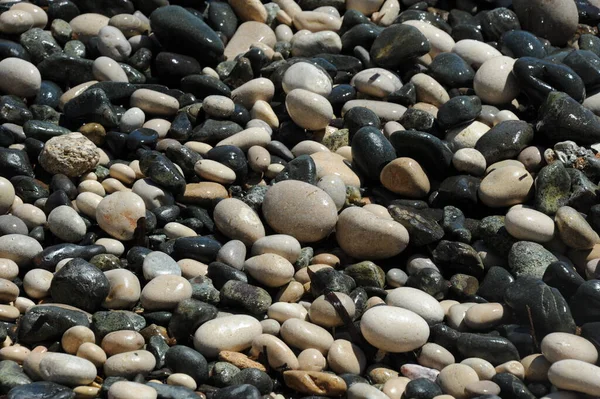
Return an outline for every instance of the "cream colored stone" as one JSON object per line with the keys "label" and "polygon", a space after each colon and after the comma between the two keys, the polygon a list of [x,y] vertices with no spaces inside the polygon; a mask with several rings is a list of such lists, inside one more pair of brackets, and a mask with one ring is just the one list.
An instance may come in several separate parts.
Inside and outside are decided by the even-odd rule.
{"label": "cream colored stone", "polygon": [[295,370],[300,368],[298,359],[294,353],[285,342],[275,336],[266,334],[262,334],[255,337],[252,342],[252,347],[250,352],[251,356],[258,358],[261,353],[266,354],[269,366],[277,370],[284,368]]}
{"label": "cream colored stone", "polygon": [[593,396],[600,396],[600,368],[596,366],[580,360],[570,359],[555,362],[550,368],[548,372],[548,377],[551,383],[559,389],[570,390],[577,392],[584,393]]}
{"label": "cream colored stone", "polygon": [[421,352],[417,358],[417,362],[422,366],[432,368],[437,370],[441,370],[447,366],[455,363],[455,359],[451,352],[439,345],[431,342],[426,344],[421,348]]}
{"label": "cream colored stone", "polygon": [[295,272],[293,265],[286,259],[276,254],[268,253],[248,258],[244,264],[244,269],[255,279],[264,285],[270,287],[280,287],[291,281]]}
{"label": "cream colored stone", "polygon": [[103,365],[104,374],[108,377],[113,376],[117,377],[132,378],[138,374],[146,375],[155,368],[156,360],[150,351],[142,350],[137,350],[135,351],[120,353],[109,357]]}
{"label": "cream colored stone", "polygon": [[197,329],[194,335],[194,346],[197,351],[210,358],[217,356],[220,351],[241,351],[249,348],[256,337],[262,334],[262,327],[259,321],[250,316],[244,315],[233,315],[218,318],[205,323]]}
{"label": "cream colored stone", "polygon": [[245,83],[232,91],[232,99],[233,101],[242,105],[248,109],[251,109],[255,102],[260,100],[268,102],[273,98],[275,89],[271,80],[264,78],[256,78]]}
{"label": "cream colored stone", "polygon": [[506,215],[505,220],[506,230],[514,237],[520,240],[530,241],[542,243],[552,240],[555,232],[555,225],[553,220],[548,216],[543,213],[531,208],[517,205],[509,209]]}
{"label": "cream colored stone", "polygon": [[117,381],[111,385],[108,391],[108,399],[132,399],[132,394],[135,393],[135,399],[157,399],[157,392],[153,388],[143,384],[135,382],[127,381]]}
{"label": "cream colored stone", "polygon": [[545,358],[551,363],[555,363],[561,360],[570,359],[574,359],[593,364],[598,360],[598,353],[594,345],[586,339],[573,334],[559,332],[555,332],[545,336],[540,345],[541,351]]}
{"label": "cream colored stone", "polygon": [[354,107],[364,107],[369,109],[375,113],[380,118],[382,122],[395,121],[399,120],[403,116],[407,108],[399,104],[381,101],[357,99],[359,100],[351,100],[345,103],[342,109],[342,117],[350,109]]}
{"label": "cream colored stone", "polygon": [[466,365],[470,367],[475,371],[478,376],[479,380],[491,380],[496,373],[494,366],[489,362],[483,359],[479,358],[468,358],[463,360],[460,364]]}
{"label": "cream colored stone", "polygon": [[310,322],[294,318],[285,321],[281,327],[280,334],[282,339],[289,345],[302,350],[312,348],[320,351],[321,353],[326,354],[334,341],[330,333],[325,329]]}
{"label": "cream colored stone", "polygon": [[496,105],[509,103],[516,98],[520,91],[520,86],[512,71],[515,60],[507,56],[493,57],[487,61],[480,67],[475,76],[473,84],[475,92],[481,99],[485,103]]}
{"label": "cream colored stone", "polygon": [[478,121],[474,121],[467,125],[448,130],[445,139],[451,145],[451,149],[455,151],[463,149],[474,149],[478,140],[490,130],[490,127]]}
{"label": "cream colored stone", "polygon": [[96,219],[100,227],[106,232],[115,238],[122,240],[129,240],[133,238],[137,225],[138,219],[145,217],[146,208],[143,199],[138,195],[132,192],[116,192],[101,199],[96,208]]}
{"label": "cream colored stone", "polygon": [[452,51],[460,56],[469,64],[474,68],[477,69],[487,61],[493,58],[502,56],[502,53],[487,43],[471,39],[464,39],[459,41],[453,46]]}
{"label": "cream colored stone", "polygon": [[130,98],[130,106],[139,108],[146,113],[159,116],[170,116],[176,114],[179,108],[179,102],[173,97],[163,93],[147,89],[139,89],[134,91]]}
{"label": "cream colored stone", "polygon": [[493,171],[486,176],[482,181],[478,192],[480,200],[488,207],[504,207],[519,204],[525,202],[529,197],[533,184],[533,179],[529,173],[523,168],[515,166],[507,166]]}
{"label": "cream colored stone", "polygon": [[[312,323],[328,328],[331,327],[343,326],[344,321],[338,313],[331,302],[326,299],[324,295],[321,295],[312,302],[308,311],[308,315]],[[345,309],[351,319],[353,319],[355,315],[355,304],[351,297],[341,292],[334,292],[334,294]]]}
{"label": "cream colored stone", "polygon": [[404,197],[413,198],[424,198],[429,192],[431,187],[428,177],[421,167],[418,162],[411,158],[405,157],[394,159],[382,169],[380,176],[380,180],[383,186],[389,190]]}
{"label": "cream colored stone", "polygon": [[104,273],[108,280],[110,285],[110,291],[103,303],[103,307],[110,309],[130,309],[139,301],[141,294],[141,287],[138,277],[130,271],[126,269],[116,269],[112,270],[109,270]]}
{"label": "cream colored stone", "polygon": [[161,275],[152,279],[143,289],[141,293],[141,305],[147,310],[170,310],[175,308],[179,302],[185,299],[191,298],[192,294],[192,288],[190,283],[183,277],[172,275]]}
{"label": "cream colored stone", "polygon": [[469,366],[462,364],[452,364],[441,370],[436,382],[438,383],[444,392],[453,396],[457,399],[466,399],[469,397],[465,390],[466,386],[479,380],[478,374]]}
{"label": "cream colored stone", "polygon": [[108,333],[101,341],[101,347],[109,357],[121,353],[135,351],[143,348],[145,344],[144,338],[138,331],[121,330]]}
{"label": "cream colored stone", "polygon": [[288,112],[293,121],[301,127],[310,130],[319,130],[325,128],[333,117],[333,110],[328,100],[324,97],[318,94],[302,89],[294,89],[286,95],[285,105]]}
{"label": "cream colored stone", "polygon": [[527,381],[536,382],[544,382],[548,380],[548,371],[552,363],[549,362],[542,354],[536,353],[527,356],[520,360],[524,368],[524,376]]}
{"label": "cream colored stone", "polygon": [[86,342],[91,343],[95,343],[96,338],[94,332],[90,328],[83,326],[73,326],[64,332],[61,341],[61,345],[64,351],[69,354],[75,355],[78,351],[79,347]]}

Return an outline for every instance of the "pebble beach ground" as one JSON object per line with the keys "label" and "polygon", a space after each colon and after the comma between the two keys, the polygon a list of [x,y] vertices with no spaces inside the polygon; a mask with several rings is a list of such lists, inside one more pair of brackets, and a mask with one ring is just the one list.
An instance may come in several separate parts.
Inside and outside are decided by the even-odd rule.
{"label": "pebble beach ground", "polygon": [[0,399],[325,399],[588,399],[600,396],[600,118],[600,0],[591,0],[117,0],[0,0]]}

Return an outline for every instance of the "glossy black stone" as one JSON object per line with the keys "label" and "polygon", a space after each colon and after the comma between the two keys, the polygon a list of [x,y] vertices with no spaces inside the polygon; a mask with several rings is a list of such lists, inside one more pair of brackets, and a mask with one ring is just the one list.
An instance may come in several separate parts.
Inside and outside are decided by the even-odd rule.
{"label": "glossy black stone", "polygon": [[367,180],[379,181],[380,172],[387,164],[396,158],[396,154],[394,148],[388,140],[377,128],[368,126],[360,129],[356,133],[351,139],[351,143],[353,158],[353,164],[360,176],[364,176]]}
{"label": "glossy black stone", "polygon": [[596,89],[600,84],[600,57],[591,51],[585,50],[574,50],[564,58],[563,63],[572,69],[582,80],[587,90]]}
{"label": "glossy black stone", "polygon": [[437,191],[433,192],[429,198],[430,205],[436,208],[440,208],[449,205],[455,206],[464,210],[465,214],[469,215],[476,214],[479,209],[476,206],[478,202],[477,193],[482,179],[468,175],[457,175],[448,177],[442,181]]}
{"label": "glossy black stone", "polygon": [[534,131],[532,126],[524,121],[516,120],[507,120],[497,124],[478,140],[475,146],[476,150],[480,151],[485,158],[488,165],[507,159],[515,159],[521,151],[530,144],[534,137]]}
{"label": "glossy black stone", "polygon": [[428,379],[424,378],[419,378],[412,380],[407,384],[405,389],[404,394],[407,398],[418,399],[432,399],[436,396],[443,394],[442,390],[439,385]]}
{"label": "glossy black stone", "polygon": [[92,122],[98,123],[108,128],[117,126],[118,120],[116,113],[108,97],[104,91],[100,89],[89,89],[66,103],[64,107],[64,113],[65,117],[70,123],[74,125]]}
{"label": "glossy black stone", "polygon": [[341,36],[342,44],[342,51],[345,53],[351,52],[356,46],[361,46],[365,48],[370,48],[375,40],[381,32],[384,29],[371,23],[362,23],[352,27]]}
{"label": "glossy black stone", "polygon": [[394,24],[383,30],[380,35],[376,38],[370,50],[370,55],[373,62],[381,67],[394,69],[405,62],[428,53],[431,49],[430,43],[422,33],[416,28],[412,26],[403,24]]}
{"label": "glossy black stone", "polygon": [[513,67],[513,73],[520,83],[521,89],[529,98],[534,104],[542,104],[551,92],[559,91],[563,91],[578,102],[582,102],[585,97],[585,85],[580,76],[568,66],[530,57],[521,57],[515,63]]}
{"label": "glossy black stone", "polygon": [[406,228],[414,245],[419,246],[429,245],[438,241],[444,236],[444,229],[432,219],[425,214],[416,209],[412,209],[408,207],[394,205],[390,205],[388,208],[389,213],[395,220]]}
{"label": "glossy black stone", "polygon": [[239,147],[228,145],[221,146],[218,146],[210,150],[205,156],[207,158],[219,162],[232,169],[236,174],[236,182],[243,182],[246,180],[248,173],[248,161],[243,151]]}
{"label": "glossy black stone", "polygon": [[433,176],[440,177],[446,176],[449,172],[450,167],[453,154],[444,142],[432,135],[424,132],[406,130],[394,133],[390,138],[391,143],[395,148],[398,157],[410,157],[416,160],[426,171],[429,176],[430,172]]}
{"label": "glossy black stone", "polygon": [[273,382],[267,373],[255,368],[246,368],[235,374],[232,378],[230,382],[230,386],[242,386],[246,384],[253,386],[263,395],[267,394],[273,390]]}
{"label": "glossy black stone", "polygon": [[500,7],[486,12],[481,20],[483,35],[489,41],[497,41],[501,38],[503,33],[513,30],[520,30],[521,28],[518,17],[513,11],[506,8]]}
{"label": "glossy black stone", "polygon": [[353,107],[344,114],[344,128],[349,129],[349,139],[351,140],[358,131],[359,130],[364,127],[373,127],[379,129],[381,122],[378,116],[371,110],[367,108],[363,107]]}
{"label": "glossy black stone", "polygon": [[488,361],[494,366],[513,360],[520,360],[517,348],[507,339],[502,337],[496,337],[488,335],[468,333],[464,333],[457,339],[457,349],[463,358],[478,357]]}
{"label": "glossy black stone", "polygon": [[416,86],[411,82],[409,82],[404,85],[398,90],[390,94],[387,98],[389,102],[400,104],[406,107],[416,104]]}
{"label": "glossy black stone", "polygon": [[448,283],[440,273],[439,271],[429,268],[419,270],[416,274],[411,275],[406,282],[405,286],[419,289],[440,300],[444,299],[448,291],[449,286]]}
{"label": "glossy black stone", "polygon": [[398,122],[407,130],[416,130],[420,131],[434,134],[438,133],[437,130],[437,126],[435,118],[433,115],[426,111],[414,108],[408,108],[402,116]]}
{"label": "glossy black stone", "polygon": [[579,325],[592,322],[598,321],[600,317],[600,280],[593,279],[584,282],[580,285],[575,293],[571,298],[570,303],[571,310],[576,323]]}
{"label": "glossy black stone", "polygon": [[207,362],[203,355],[197,351],[187,346],[179,345],[175,345],[168,350],[165,357],[165,365],[175,373],[185,373],[194,379],[198,385],[204,383],[208,378],[208,367]]}
{"label": "glossy black stone", "polygon": [[243,384],[220,389],[212,395],[212,399],[231,399],[235,398],[252,399],[260,399],[261,395],[260,391],[254,386],[249,384]]}
{"label": "glossy black stone", "polygon": [[308,155],[302,155],[291,160],[279,174],[274,177],[273,182],[278,182],[286,180],[297,180],[306,182],[310,184],[316,185],[317,181],[317,169],[314,160]]}
{"label": "glossy black stone", "polygon": [[534,399],[537,397],[532,394],[522,381],[514,375],[509,373],[498,373],[492,377],[492,381],[496,383],[500,387],[501,391],[501,397],[508,399]]}
{"label": "glossy black stone", "polygon": [[235,13],[228,3],[224,2],[211,2],[208,8],[207,23],[216,31],[221,32],[229,39],[233,36],[238,24],[238,19]]}
{"label": "glossy black stone", "polygon": [[208,63],[213,64],[217,62],[222,55],[224,50],[224,46],[222,42],[216,34],[206,23],[183,8],[179,6],[166,6],[158,9],[150,15],[150,22],[153,32],[157,37],[161,44],[171,51],[182,54],[191,56]]}
{"label": "glossy black stone", "polygon": [[457,343],[462,334],[462,333],[442,323],[440,323],[430,327],[430,341],[439,345],[454,353],[457,351]]}
{"label": "glossy black stone", "polygon": [[450,274],[460,273],[469,275],[480,278],[484,275],[484,266],[476,250],[466,243],[454,241],[441,240],[432,252],[433,260],[435,264],[440,266],[445,273]]}
{"label": "glossy black stone", "polygon": [[442,53],[437,56],[429,66],[429,70],[432,76],[441,84],[451,87],[472,87],[475,72],[471,66],[457,54],[453,53]]}
{"label": "glossy black stone", "polygon": [[439,16],[433,13],[428,12],[424,10],[417,10],[413,9],[404,11],[397,17],[394,23],[400,23],[406,21],[413,20],[424,21],[429,23],[442,30],[447,33],[451,33],[451,26],[446,22]]}
{"label": "glossy black stone", "polygon": [[316,297],[320,296],[329,291],[340,292],[347,294],[350,294],[356,287],[356,283],[353,278],[337,270],[327,268],[319,270],[311,276],[311,293]]}
{"label": "glossy black stone", "polygon": [[6,178],[10,179],[16,176],[22,176],[33,177],[34,173],[27,152],[19,150],[6,148],[0,148],[0,175]]}
{"label": "glossy black stone", "polygon": [[51,56],[40,62],[37,67],[44,80],[48,80],[61,85],[74,86],[95,79],[92,72],[92,67],[93,61],[89,59],[74,57],[59,53]]}
{"label": "glossy black stone", "polygon": [[72,327],[79,325],[89,327],[90,323],[86,314],[83,312],[50,305],[44,306],[35,306],[27,310],[20,320],[17,331],[20,342],[27,344],[34,344],[56,340],[60,340],[65,331]]}
{"label": "glossy black stone", "polygon": [[156,151],[144,151],[140,157],[140,168],[143,174],[151,179],[156,184],[170,191],[175,194],[179,194],[184,192],[186,184],[185,178],[176,167],[175,164],[164,155]]}
{"label": "glossy black stone", "polygon": [[252,315],[261,315],[267,312],[268,309],[272,302],[272,299],[268,292],[259,287],[242,281],[230,280],[225,283],[220,289],[221,299],[221,304],[225,306],[229,306],[235,309],[240,309]]}
{"label": "glossy black stone", "polygon": [[47,105],[53,108],[57,107],[59,103],[59,100],[63,93],[63,90],[55,83],[50,81],[44,80],[41,84],[40,90],[36,96],[34,102],[36,104],[43,105]]}
{"label": "glossy black stone", "polygon": [[574,268],[564,262],[558,261],[550,264],[547,268],[543,276],[543,281],[550,286],[558,289],[567,300],[573,296],[577,292],[578,288],[586,281],[580,276]]}
{"label": "glossy black stone", "polygon": [[528,31],[518,30],[513,30],[504,33],[500,40],[500,49],[503,54],[510,57],[517,58],[524,57],[543,58],[546,54],[544,47],[537,37]]}
{"label": "glossy black stone", "polygon": [[210,95],[222,95],[227,97],[231,97],[231,89],[217,78],[207,75],[190,75],[185,77],[181,81],[181,89],[185,92],[192,93],[200,101]]}
{"label": "glossy black stone", "polygon": [[134,130],[127,134],[125,143],[128,150],[133,153],[140,148],[148,148],[153,149],[156,145],[159,137],[158,133],[154,130],[149,128],[145,128],[141,127]]}
{"label": "glossy black stone", "polygon": [[10,180],[14,188],[15,194],[21,198],[25,203],[29,203],[33,204],[37,200],[43,198],[47,198],[49,194],[49,191],[44,183],[39,180],[32,178],[28,176],[21,176],[13,176]]}
{"label": "glossy black stone", "polygon": [[156,55],[154,63],[153,73],[165,83],[172,85],[179,83],[181,79],[189,75],[196,74],[200,74],[202,70],[200,63],[196,59],[192,57],[180,54],[168,52],[161,52]]}
{"label": "glossy black stone", "polygon": [[487,272],[478,289],[477,294],[491,302],[500,302],[503,300],[505,291],[509,285],[513,283],[515,280],[508,270],[499,266],[492,266]]}
{"label": "glossy black stone", "polygon": [[559,291],[547,285],[541,280],[530,277],[520,277],[513,283],[509,285],[505,291],[504,297],[506,304],[512,308],[519,321],[525,325],[532,325],[538,342],[549,333],[556,332],[565,332],[573,334],[575,330],[576,325],[568,305],[566,301]]}
{"label": "glossy black stone", "polygon": [[98,310],[110,291],[110,283],[102,271],[95,266],[82,259],[75,258],[55,273],[50,286],[50,293],[53,299],[59,303],[63,303],[74,306],[86,311],[91,312]]}
{"label": "glossy black stone", "polygon": [[7,398],[10,399],[74,399],[76,395],[73,390],[63,385],[48,381],[37,381],[24,385],[20,385],[13,388],[8,392]]}
{"label": "glossy black stone", "polygon": [[217,253],[221,247],[221,244],[215,240],[207,237],[184,237],[176,239],[173,249],[173,254],[177,259],[190,258],[201,262],[208,263],[215,259]]}

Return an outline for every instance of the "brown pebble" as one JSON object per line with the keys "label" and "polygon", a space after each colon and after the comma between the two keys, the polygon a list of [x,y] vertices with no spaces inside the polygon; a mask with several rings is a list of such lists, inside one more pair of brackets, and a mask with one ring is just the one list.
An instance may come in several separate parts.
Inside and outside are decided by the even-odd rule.
{"label": "brown pebble", "polygon": [[347,386],[344,380],[334,374],[322,372],[304,371],[298,371],[292,370],[283,372],[285,384],[290,388],[298,391],[303,394],[312,395],[341,396],[346,392]]}
{"label": "brown pebble", "polygon": [[242,353],[230,351],[220,351],[218,356],[219,360],[227,362],[232,364],[240,369],[253,368],[266,372],[266,369],[264,365],[249,358],[249,357]]}

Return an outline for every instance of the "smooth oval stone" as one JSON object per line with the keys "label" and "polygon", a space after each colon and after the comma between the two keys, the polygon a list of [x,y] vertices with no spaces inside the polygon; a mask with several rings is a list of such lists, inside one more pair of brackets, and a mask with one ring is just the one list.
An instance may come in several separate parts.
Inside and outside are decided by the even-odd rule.
{"label": "smooth oval stone", "polygon": [[323,190],[304,182],[287,180],[277,183],[268,190],[263,203],[262,210],[267,223],[277,232],[290,235],[302,242],[313,242],[318,241],[327,236],[333,229],[337,220],[337,209],[331,198]]}
{"label": "smooth oval stone", "polygon": [[280,334],[285,343],[293,347],[303,350],[313,348],[319,351],[323,354],[326,354],[334,341],[332,335],[325,329],[307,321],[294,318],[292,318],[285,321],[281,327]]}
{"label": "smooth oval stone", "polygon": [[408,287],[401,287],[390,291],[385,299],[387,305],[403,308],[411,311],[422,317],[430,326],[441,322],[444,317],[444,311],[438,301],[430,295],[417,289]]}
{"label": "smooth oval stone", "polygon": [[325,128],[333,117],[333,110],[328,100],[324,97],[318,94],[302,89],[294,89],[286,95],[285,105],[288,112],[293,121],[301,127],[310,130],[317,130]]}
{"label": "smooth oval stone", "polygon": [[395,150],[388,140],[381,134],[379,130],[371,127],[363,127],[352,138],[352,147],[353,165],[361,175],[370,180],[378,180],[382,168],[388,163],[396,158]]}
{"label": "smooth oval stone", "polygon": [[502,53],[495,48],[488,44],[480,41],[469,39],[464,39],[457,42],[451,51],[456,53],[474,68],[477,69],[487,61],[493,58],[502,56]]}
{"label": "smooth oval stone", "polygon": [[[574,3],[553,0],[549,2],[544,2],[537,0],[532,1],[518,0],[512,3],[514,10],[524,28],[536,35],[547,39],[554,45],[562,45],[567,42],[575,32],[577,28],[578,18],[577,8]],[[540,18],[531,18],[530,15],[536,15]]]}
{"label": "smooth oval stone", "polygon": [[560,238],[568,246],[575,249],[591,249],[600,241],[600,237],[598,235],[591,227],[581,214],[574,209],[568,206],[561,206],[556,213],[555,219]]}
{"label": "smooth oval stone", "polygon": [[43,356],[39,364],[39,370],[41,377],[45,380],[70,386],[86,385],[92,382],[96,377],[96,368],[93,363],[88,360],[71,355],[58,353],[48,353]]}
{"label": "smooth oval stone", "polygon": [[283,90],[287,93],[289,93],[293,90],[298,88],[307,90],[325,97],[329,95],[332,89],[331,79],[323,70],[312,64],[307,62],[298,62],[289,67],[283,75],[282,86]]}
{"label": "smooth oval stone", "polygon": [[30,265],[35,257],[43,251],[43,249],[39,242],[33,238],[25,235],[15,234],[9,234],[0,237],[0,258],[3,258],[11,260],[21,267]]}
{"label": "smooth oval stone", "polygon": [[356,383],[351,385],[347,392],[347,399],[384,399],[389,398],[387,395],[375,387],[371,385],[364,383]]}
{"label": "smooth oval stone", "polygon": [[31,97],[37,95],[40,88],[42,79],[39,71],[36,66],[27,61],[17,58],[9,57],[0,61],[0,88],[2,92],[15,95],[19,97]]}
{"label": "smooth oval stone", "polygon": [[175,308],[179,302],[192,296],[192,286],[185,278],[173,275],[159,275],[151,280],[143,289],[141,293],[141,305],[147,310],[169,310]]}
{"label": "smooth oval stone", "polygon": [[86,227],[84,221],[74,209],[67,205],[63,205],[52,210],[48,216],[48,224],[50,231],[58,237],[67,242],[76,242],[81,240],[84,238],[86,231]]}
{"label": "smooth oval stone", "polygon": [[438,122],[444,127],[450,128],[469,121],[473,120],[478,117],[481,112],[481,100],[476,96],[458,96],[452,98],[440,107],[437,116]]}
{"label": "smooth oval stone", "polygon": [[237,29],[235,33],[228,43],[224,50],[224,54],[227,60],[233,60],[238,54],[242,54],[248,51],[252,45],[262,44],[272,49],[276,42],[275,34],[269,26],[262,22],[256,21],[248,21],[241,24]]}
{"label": "smooth oval stone", "polygon": [[160,8],[150,16],[150,24],[154,33],[163,46],[174,52],[194,57],[198,57],[199,52],[205,57],[210,64],[216,63],[216,61],[224,52],[224,48],[223,43],[212,29],[201,19],[179,6],[167,6]]}
{"label": "smooth oval stone", "polygon": [[265,237],[265,232],[264,227],[259,217],[254,210],[245,203],[240,200],[233,198],[228,198],[219,202],[215,208],[213,215],[215,224],[219,230],[228,237],[232,239],[237,239],[249,246],[253,245],[258,240]]}
{"label": "smooth oval stone", "polygon": [[290,282],[295,272],[293,265],[286,259],[276,254],[268,253],[249,258],[244,264],[244,270],[248,272],[251,276],[264,285],[270,287],[279,287]]}
{"label": "smooth oval stone", "polygon": [[4,177],[0,177],[0,214],[4,215],[9,211],[12,206],[15,199],[15,192],[14,188],[12,184],[9,180]]}
{"label": "smooth oval stone", "polygon": [[409,242],[409,235],[407,230],[400,224],[388,218],[382,218],[366,210],[356,207],[352,207],[343,211],[339,216],[336,226],[336,239],[343,250],[349,255],[359,259],[382,259],[394,256],[402,252]]}
{"label": "smooth oval stone", "polygon": [[394,24],[389,27],[384,29],[375,40],[370,50],[371,59],[378,65],[384,68],[393,69],[410,60],[424,55],[430,52],[432,47],[426,36],[415,27],[405,24]]}
{"label": "smooth oval stone", "polygon": [[415,27],[423,34],[430,44],[431,49],[428,53],[432,58],[436,58],[438,54],[448,52],[450,52],[455,44],[454,39],[447,33],[428,22],[416,20],[403,21],[402,24],[410,25]]}
{"label": "smooth oval stone", "polygon": [[448,366],[441,370],[436,380],[437,384],[441,387],[444,392],[458,399],[465,399],[468,397],[465,391],[466,386],[479,380],[477,373],[469,366],[462,364],[454,364]]}
{"label": "smooth oval stone", "polygon": [[122,240],[129,240],[133,238],[136,229],[138,225],[138,220],[146,216],[146,208],[143,199],[138,195],[131,192],[116,192],[105,197],[98,205],[96,209],[96,219],[100,227],[109,234],[115,238]]}
{"label": "smooth oval stone", "polygon": [[297,239],[292,236],[284,234],[274,234],[256,240],[252,246],[251,254],[255,256],[268,253],[276,254],[286,259],[290,262],[296,262],[301,252],[301,246]]}
{"label": "smooth oval stone", "polygon": [[522,203],[529,197],[531,189],[533,185],[533,178],[524,168],[516,166],[508,166],[491,171],[481,182],[478,192],[479,198],[486,206],[493,207],[505,207]]}
{"label": "smooth oval stone", "polygon": [[109,377],[118,377],[131,378],[138,374],[146,374],[153,370],[156,364],[156,360],[154,356],[151,352],[144,350],[138,350],[136,351],[124,352],[112,356],[107,359],[103,366],[104,374]]}
{"label": "smooth oval stone", "polygon": [[533,140],[533,130],[532,126],[523,121],[503,121],[496,125],[477,141],[475,147],[486,159],[487,164],[492,164],[507,159],[513,159]]}
{"label": "smooth oval stone", "polygon": [[554,221],[548,216],[543,213],[527,207],[516,206],[511,208],[505,217],[505,222],[506,230],[514,237],[520,240],[532,241],[542,243],[553,240],[555,229]]}
{"label": "smooth oval stone", "polygon": [[158,276],[163,275],[172,275],[181,276],[181,269],[174,259],[162,252],[158,251],[153,251],[146,255],[143,261],[142,270],[145,279],[149,281]]}
{"label": "smooth oval stone", "polygon": [[240,351],[246,349],[251,346],[253,340],[262,333],[262,327],[259,321],[250,316],[242,315],[235,315],[233,316],[227,316],[206,322],[195,331],[194,338],[194,347],[202,354],[210,358],[216,357],[220,351],[226,350],[231,351]]}
{"label": "smooth oval stone", "polygon": [[398,157],[409,157],[417,161],[426,172],[434,176],[447,176],[452,160],[452,153],[446,144],[436,137],[430,134],[422,132],[421,131],[397,131],[390,136],[390,141],[396,150]]}
{"label": "smooth oval stone", "polygon": [[515,60],[509,57],[502,56],[492,58],[487,61],[480,67],[475,75],[473,85],[476,94],[480,97],[483,102],[494,105],[508,103],[517,97],[520,91],[520,87],[516,78],[512,73]]}
{"label": "smooth oval stone", "polygon": [[472,85],[473,80],[475,73],[471,66],[457,54],[448,52],[438,55],[430,65],[429,68],[432,73],[434,78],[440,83],[450,87],[468,87]]}
{"label": "smooth oval stone", "polygon": [[359,92],[379,98],[384,98],[397,91],[402,88],[402,82],[397,76],[382,68],[370,68],[360,72],[353,76],[351,83]]}
{"label": "smooth oval stone", "polygon": [[141,293],[141,289],[139,279],[131,271],[124,269],[107,270],[104,273],[110,284],[110,291],[103,303],[103,307],[110,309],[129,309],[135,305],[139,300]]}
{"label": "smooth oval stone", "polygon": [[108,390],[108,399],[130,399],[132,392],[135,392],[135,396],[140,399],[157,399],[157,394],[156,390],[151,387],[145,385],[140,383],[127,381],[117,381],[112,384]]}
{"label": "smooth oval stone", "polygon": [[363,335],[370,344],[382,350],[394,353],[411,351],[424,345],[429,336],[429,327],[426,321],[414,312],[405,309],[388,306],[377,306],[367,310],[362,316],[360,328]]}
{"label": "smooth oval stone", "polygon": [[551,383],[560,389],[573,391],[583,393],[594,396],[600,395],[600,386],[598,382],[600,374],[600,368],[594,365],[579,360],[569,359],[556,362],[552,365],[548,371],[548,378]]}
{"label": "smooth oval stone", "polygon": [[549,362],[554,363],[567,359],[574,359],[593,364],[595,364],[598,358],[598,353],[594,345],[586,339],[573,334],[570,334],[557,332],[546,335],[540,345],[541,352]]}
{"label": "smooth oval stone", "polygon": [[428,194],[430,190],[430,183],[427,176],[417,161],[411,158],[403,157],[395,159],[389,163],[382,169],[379,177],[381,182],[384,187],[393,192],[409,198],[422,198]]}

